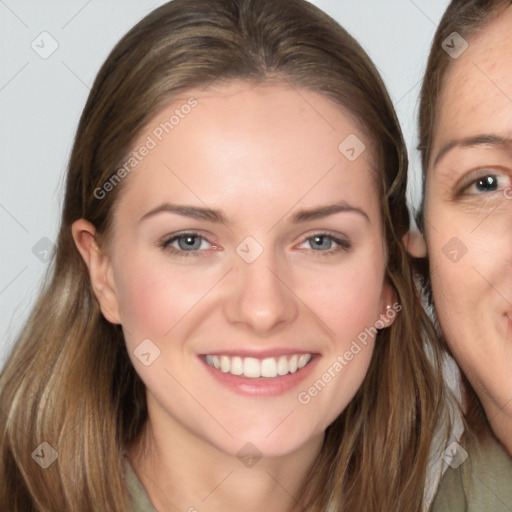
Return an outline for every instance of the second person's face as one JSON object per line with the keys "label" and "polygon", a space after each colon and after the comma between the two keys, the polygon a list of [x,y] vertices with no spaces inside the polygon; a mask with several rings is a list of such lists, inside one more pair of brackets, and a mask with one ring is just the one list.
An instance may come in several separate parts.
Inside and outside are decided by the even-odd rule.
{"label": "second person's face", "polygon": [[512,448],[512,73],[512,7],[469,41],[469,48],[448,69],[441,94],[426,184],[425,230],[429,253],[433,296],[440,323],[452,352],[480,398],[495,432],[511,452]]}

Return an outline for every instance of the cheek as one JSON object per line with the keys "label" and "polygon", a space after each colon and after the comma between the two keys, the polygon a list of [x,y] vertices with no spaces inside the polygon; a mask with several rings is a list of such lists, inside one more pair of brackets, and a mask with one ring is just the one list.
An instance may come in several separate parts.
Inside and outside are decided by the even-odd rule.
{"label": "cheek", "polygon": [[336,332],[341,332],[345,326],[368,326],[369,322],[374,324],[380,312],[380,293],[382,286],[382,278],[378,280],[377,276],[372,276],[368,273],[361,275],[354,274],[331,284],[331,288],[327,292],[323,298],[325,302],[323,307],[336,328]]}
{"label": "cheek", "polygon": [[201,272],[174,265],[168,265],[165,261],[146,258],[142,258],[137,262],[124,260],[116,277],[116,289],[119,302],[121,321],[126,332],[128,344],[137,343],[140,338],[162,339],[174,328],[186,314],[192,310],[212,287],[215,282],[216,275],[209,275],[213,272]]}
{"label": "cheek", "polygon": [[[460,208],[445,209],[441,206],[436,210],[437,216],[431,215],[432,222],[428,219],[427,238],[433,287],[437,290],[440,298],[446,296],[458,302],[470,300],[493,289],[493,295],[503,294],[504,287],[508,287],[511,281],[512,255],[512,231],[510,227],[511,214],[499,207],[486,208],[478,212],[470,212],[460,211]],[[506,299],[512,299],[512,295],[508,291],[504,294]]]}
{"label": "cheek", "polygon": [[436,221],[428,223],[427,234],[430,262],[432,288],[437,315],[448,342],[460,364],[466,369],[485,361],[499,360],[500,356],[489,347],[491,343],[498,349],[504,336],[504,315],[512,302],[512,231],[510,227],[510,215],[504,205],[482,208],[479,212],[462,210],[461,206],[451,207],[440,205],[435,211],[438,216],[429,216]]}
{"label": "cheek", "polygon": [[374,258],[369,258],[364,265],[362,259],[354,257],[349,264],[324,274],[319,279],[319,274],[301,275],[300,281],[304,283],[298,290],[298,294],[304,301],[320,318],[342,344],[347,344],[366,328],[374,325],[382,312],[383,264],[382,259]]}

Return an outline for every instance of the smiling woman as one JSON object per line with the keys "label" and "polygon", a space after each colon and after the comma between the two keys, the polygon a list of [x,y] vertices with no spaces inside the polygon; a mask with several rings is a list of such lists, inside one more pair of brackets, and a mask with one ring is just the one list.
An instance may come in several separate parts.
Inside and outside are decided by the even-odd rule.
{"label": "smiling woman", "polygon": [[[305,90],[300,93],[283,83],[249,84],[235,81],[192,92],[201,106],[147,158],[119,196],[106,258],[93,249],[95,229],[87,220],[77,221],[72,229],[90,272],[104,314],[112,322],[121,322],[130,355],[142,339],[148,338],[160,348],[159,360],[138,372],[150,392],[147,405],[154,420],[150,439],[162,453],[173,453],[172,445],[184,427],[198,438],[192,446],[203,451],[205,441],[233,457],[244,442],[250,441],[268,458],[306,449],[311,457],[320,445],[323,431],[347,405],[361,384],[371,358],[373,341],[344,371],[337,386],[332,386],[309,408],[298,408],[293,391],[314,379],[322,367],[347,350],[362,329],[375,323],[395,295],[384,278],[386,254],[381,233],[382,223],[372,167],[375,156],[369,150],[352,163],[338,153],[339,134],[354,133],[369,142],[348,115],[319,94]],[[216,428],[198,412],[182,407],[188,393],[207,404],[209,413],[232,433]],[[245,256],[235,251],[249,236],[253,241]],[[293,410],[293,414],[270,436],[268,432]],[[168,372],[186,389],[185,393],[169,381]],[[243,260],[260,248],[250,263]],[[155,472],[147,486],[162,472],[150,467]],[[316,108],[303,109],[305,100]],[[312,461],[307,455],[303,467],[308,467]],[[165,118],[174,103],[160,114]],[[254,396],[275,399],[253,401]]]}
{"label": "smiling woman", "polygon": [[[318,511],[420,511],[424,509],[425,481],[434,432],[447,424],[436,336],[418,300],[408,256],[402,241],[410,225],[405,198],[407,157],[395,113],[377,72],[362,49],[338,24],[307,2],[296,0],[175,0],[153,11],[121,40],[100,70],[80,122],[68,172],[65,202],[55,262],[46,287],[1,376],[0,416],[0,508],[11,511],[173,510]],[[107,191],[104,186],[135,153],[142,155],[132,170]],[[137,151],[151,140],[156,143],[147,151]],[[195,108],[183,109],[193,97]]]}

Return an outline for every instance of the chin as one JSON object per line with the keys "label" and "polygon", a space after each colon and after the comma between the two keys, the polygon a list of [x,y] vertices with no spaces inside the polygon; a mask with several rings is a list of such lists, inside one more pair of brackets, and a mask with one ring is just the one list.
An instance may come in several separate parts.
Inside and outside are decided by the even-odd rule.
{"label": "chin", "polygon": [[273,434],[267,429],[265,433],[248,432],[243,436],[237,436],[226,443],[225,437],[222,443],[214,443],[219,450],[230,456],[238,458],[243,464],[245,459],[259,459],[264,458],[269,459],[274,458],[285,457],[302,450],[314,449],[319,450],[324,436],[324,431],[313,435],[309,432],[305,432],[301,436],[301,432],[285,430],[278,436]]}

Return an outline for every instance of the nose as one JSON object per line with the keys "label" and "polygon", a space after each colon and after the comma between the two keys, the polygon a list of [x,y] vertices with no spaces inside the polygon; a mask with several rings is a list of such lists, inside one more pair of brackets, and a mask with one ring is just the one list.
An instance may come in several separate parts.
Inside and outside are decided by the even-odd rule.
{"label": "nose", "polygon": [[291,323],[296,319],[299,311],[298,299],[286,281],[284,272],[278,270],[271,258],[264,256],[265,251],[254,263],[247,263],[242,260],[238,261],[234,270],[231,274],[231,284],[229,296],[224,305],[224,312],[227,319],[230,323],[235,324],[248,330],[259,336],[263,336]]}

